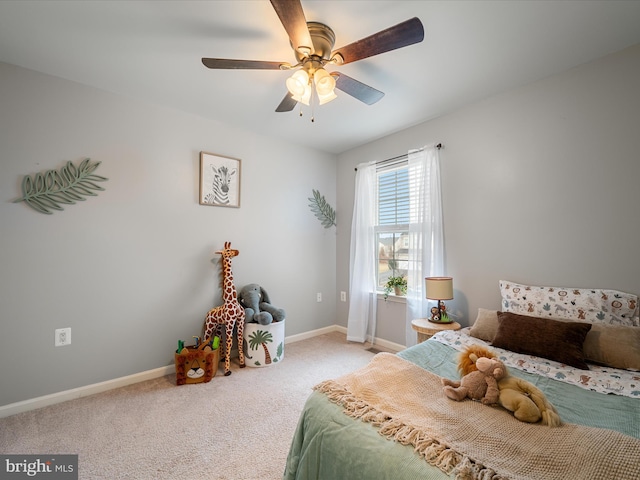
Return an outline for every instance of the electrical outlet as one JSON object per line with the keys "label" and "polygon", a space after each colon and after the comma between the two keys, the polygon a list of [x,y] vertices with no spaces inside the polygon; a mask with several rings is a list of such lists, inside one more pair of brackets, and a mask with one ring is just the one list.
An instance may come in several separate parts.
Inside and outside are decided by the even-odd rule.
{"label": "electrical outlet", "polygon": [[60,329],[55,329],[55,347],[61,346],[65,346],[71,344],[71,328],[64,328]]}
{"label": "electrical outlet", "polygon": [[322,302],[322,293],[317,293],[317,302]]}
{"label": "electrical outlet", "polygon": [[345,291],[341,291],[340,294],[340,299],[342,302],[346,302],[346,293]]}

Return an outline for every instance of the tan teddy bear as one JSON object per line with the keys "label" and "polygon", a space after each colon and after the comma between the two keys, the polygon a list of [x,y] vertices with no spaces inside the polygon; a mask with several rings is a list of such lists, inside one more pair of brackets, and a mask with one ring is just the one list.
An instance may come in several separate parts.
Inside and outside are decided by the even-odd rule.
{"label": "tan teddy bear", "polygon": [[[543,392],[529,382],[510,375],[505,366],[505,376],[498,381],[499,397],[498,403],[504,408],[513,413],[518,420],[529,423],[535,423],[539,421],[544,425],[552,427],[560,426],[562,422],[554,406],[548,401]],[[477,361],[484,357],[495,359],[495,353],[486,347],[475,345],[468,347],[460,354],[458,368],[462,375],[466,375],[477,369]]]}
{"label": "tan teddy bear", "polygon": [[494,358],[480,357],[475,360],[475,366],[476,370],[464,375],[459,382],[449,380],[443,377],[444,392],[447,397],[457,401],[467,398],[480,401],[485,405],[498,403],[499,396],[498,381],[506,375],[506,368],[500,360]]}

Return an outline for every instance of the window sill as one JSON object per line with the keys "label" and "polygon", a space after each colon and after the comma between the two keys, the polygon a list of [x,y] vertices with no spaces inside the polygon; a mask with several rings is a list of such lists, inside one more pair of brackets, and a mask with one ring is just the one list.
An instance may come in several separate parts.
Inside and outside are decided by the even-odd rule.
{"label": "window sill", "polygon": [[385,301],[384,295],[384,293],[381,293],[377,292],[377,299],[379,300],[395,303],[399,303],[406,304],[406,296],[398,296],[390,293]]}

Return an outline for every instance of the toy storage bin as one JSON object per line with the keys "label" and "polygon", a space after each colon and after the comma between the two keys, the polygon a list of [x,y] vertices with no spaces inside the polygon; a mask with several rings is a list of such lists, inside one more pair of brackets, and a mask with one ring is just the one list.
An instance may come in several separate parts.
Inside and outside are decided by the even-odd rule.
{"label": "toy storage bin", "polygon": [[181,354],[175,353],[176,384],[179,385],[199,383],[207,383],[216,375],[220,358],[220,347],[214,350],[204,351],[206,344],[204,343],[196,347],[195,345],[186,346]]}
{"label": "toy storage bin", "polygon": [[284,354],[285,332],[285,318],[282,321],[264,325],[256,323],[245,323],[243,337],[244,342],[245,365],[249,367],[263,367],[270,366],[283,360]]}

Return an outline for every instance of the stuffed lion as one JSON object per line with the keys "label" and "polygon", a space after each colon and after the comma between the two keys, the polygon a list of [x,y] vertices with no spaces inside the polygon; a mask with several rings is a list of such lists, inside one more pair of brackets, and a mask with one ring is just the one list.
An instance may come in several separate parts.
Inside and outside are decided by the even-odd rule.
{"label": "stuffed lion", "polygon": [[[539,421],[544,425],[552,427],[560,426],[562,422],[555,408],[546,398],[543,392],[529,382],[510,375],[507,371],[505,376],[498,381],[499,397],[498,404],[513,413],[516,419],[524,422],[535,423]],[[493,359],[497,357],[495,353],[488,348],[478,345],[471,345],[460,354],[458,368],[462,376],[477,370],[475,363],[479,358],[484,357]]]}

